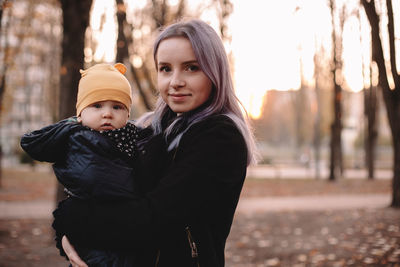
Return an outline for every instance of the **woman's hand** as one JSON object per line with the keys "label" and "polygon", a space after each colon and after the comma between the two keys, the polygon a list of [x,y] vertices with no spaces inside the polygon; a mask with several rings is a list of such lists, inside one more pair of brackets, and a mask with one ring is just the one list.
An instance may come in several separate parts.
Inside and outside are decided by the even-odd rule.
{"label": "woman's hand", "polygon": [[88,265],[80,258],[78,254],[74,248],[71,244],[66,236],[63,236],[62,239],[62,246],[72,266],[73,267],[88,267]]}

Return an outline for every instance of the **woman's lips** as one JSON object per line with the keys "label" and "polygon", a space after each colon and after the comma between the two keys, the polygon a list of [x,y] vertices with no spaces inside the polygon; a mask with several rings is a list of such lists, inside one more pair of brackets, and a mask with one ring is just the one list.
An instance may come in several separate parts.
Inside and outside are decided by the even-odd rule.
{"label": "woman's lips", "polygon": [[169,94],[169,97],[172,98],[173,101],[179,102],[184,101],[186,97],[190,96],[190,94]]}

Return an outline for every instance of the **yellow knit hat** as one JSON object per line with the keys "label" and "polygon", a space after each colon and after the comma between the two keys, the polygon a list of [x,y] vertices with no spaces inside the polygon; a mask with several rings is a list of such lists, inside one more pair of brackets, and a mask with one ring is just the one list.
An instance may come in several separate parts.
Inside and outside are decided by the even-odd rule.
{"label": "yellow knit hat", "polygon": [[111,100],[120,102],[126,106],[129,112],[132,104],[131,88],[130,84],[124,75],[126,71],[126,67],[122,63],[118,63],[113,66],[106,64],[97,64],[85,70],[80,70],[81,76],[79,83],[76,107],[77,116],[79,116],[82,110],[86,107],[97,102]]}

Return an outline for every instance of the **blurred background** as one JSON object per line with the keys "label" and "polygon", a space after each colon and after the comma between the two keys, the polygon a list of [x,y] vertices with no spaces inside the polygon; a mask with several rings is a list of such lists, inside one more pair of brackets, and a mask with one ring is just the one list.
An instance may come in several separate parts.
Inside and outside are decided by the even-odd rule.
{"label": "blurred background", "polygon": [[153,109],[157,95],[154,64],[152,56],[152,44],[161,27],[184,18],[199,18],[210,24],[222,38],[230,61],[236,92],[254,130],[261,159],[258,166],[250,166],[226,251],[227,266],[400,266],[400,210],[387,207],[400,207],[400,42],[400,1],[384,0],[288,0],[284,1],[254,0],[0,0],[0,267],[27,266],[66,266],[66,262],[54,247],[51,212],[60,198],[62,190],[53,175],[50,164],[35,162],[21,150],[19,143],[21,135],[75,114],[75,106],[80,70],[101,62],[111,63],[122,62],[128,67],[127,77],[131,84],[134,97],[131,118],[135,119]]}
{"label": "blurred background", "polygon": [[[341,0],[319,1],[256,1],[215,0],[201,1],[194,0],[146,1],[122,0],[110,1],[100,0],[68,1],[44,0],[2,0],[0,42],[1,114],[0,135],[3,166],[14,166],[31,161],[19,148],[19,138],[24,133],[74,114],[79,69],[101,62],[124,62],[129,68],[128,77],[132,85],[134,96],[132,119],[153,108],[158,91],[154,82],[155,70],[152,58],[152,43],[160,27],[183,18],[200,18],[211,24],[221,36],[230,59],[237,94],[248,114],[255,131],[262,157],[261,165],[309,168],[313,177],[334,179],[346,175],[346,169],[361,170],[360,175],[373,178],[377,170],[394,168],[393,138],[398,138],[396,122],[399,118],[398,97],[393,93],[398,90],[398,75],[396,67],[399,63],[399,31],[400,20],[398,12],[400,3],[395,0],[388,10],[386,1],[347,1]],[[370,29],[376,28],[380,39],[375,41]],[[382,51],[382,57],[372,55],[372,47]],[[376,18],[367,16],[366,9],[376,12]],[[390,20],[393,32],[387,29]]]}

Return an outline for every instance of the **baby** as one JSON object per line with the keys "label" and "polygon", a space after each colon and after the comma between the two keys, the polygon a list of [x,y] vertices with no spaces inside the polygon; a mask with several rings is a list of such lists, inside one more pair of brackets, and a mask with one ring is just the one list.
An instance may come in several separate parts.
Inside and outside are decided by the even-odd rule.
{"label": "baby", "polygon": [[[139,132],[137,127],[132,123],[128,121],[132,102],[131,89],[129,82],[124,75],[127,68],[122,64],[118,63],[113,66],[106,64],[98,64],[81,71],[76,107],[76,117],[70,118],[24,135],[21,139],[21,146],[30,156],[36,160],[54,163],[53,169],[58,180],[65,188],[65,192],[71,197],[86,201],[90,200],[103,201],[117,201],[124,200],[134,197],[133,162],[137,154],[136,145]],[[84,261],[90,266],[133,266],[134,255],[120,252],[92,249],[86,249],[84,244],[73,244]],[[63,228],[63,222],[57,221],[57,213],[65,200],[60,202],[58,207],[53,213],[55,219],[52,225],[56,231],[56,245],[60,250],[61,255],[66,256],[60,243],[63,235],[68,235]]]}

